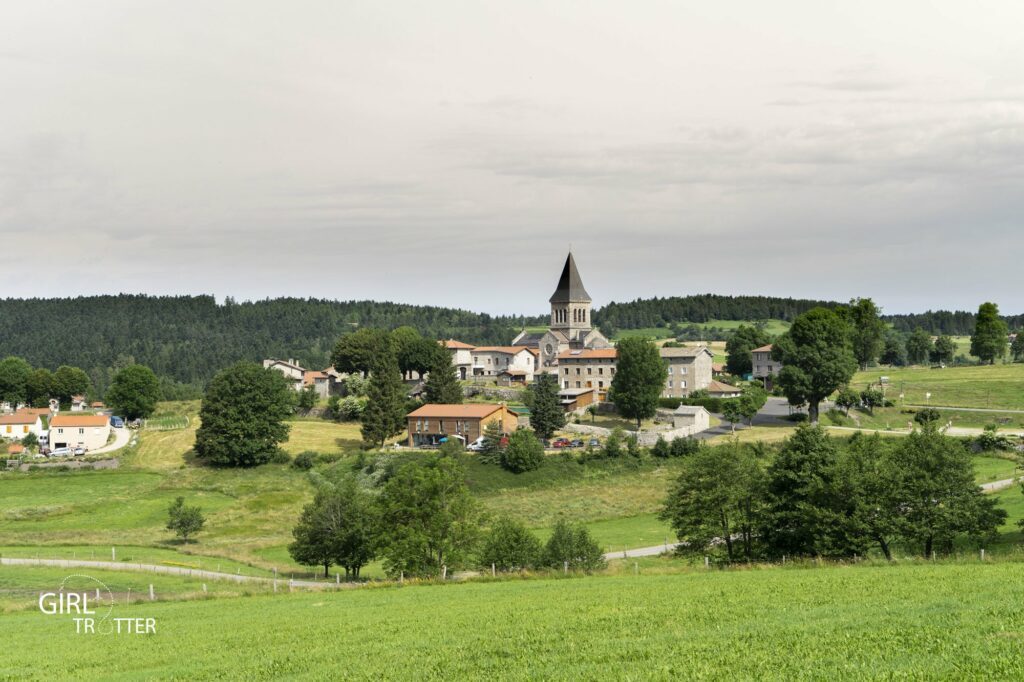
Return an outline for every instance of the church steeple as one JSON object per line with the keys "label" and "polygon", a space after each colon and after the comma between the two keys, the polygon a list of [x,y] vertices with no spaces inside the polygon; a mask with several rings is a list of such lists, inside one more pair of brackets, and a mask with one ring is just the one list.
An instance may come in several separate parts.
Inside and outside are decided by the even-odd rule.
{"label": "church steeple", "polygon": [[549,300],[550,303],[591,302],[591,299],[585,289],[578,271],[571,250],[565,262],[556,290]]}
{"label": "church steeple", "polygon": [[562,332],[569,340],[574,341],[585,335],[591,328],[590,313],[591,299],[584,287],[571,251],[570,251],[565,262],[556,290],[549,300],[551,304],[551,328]]}

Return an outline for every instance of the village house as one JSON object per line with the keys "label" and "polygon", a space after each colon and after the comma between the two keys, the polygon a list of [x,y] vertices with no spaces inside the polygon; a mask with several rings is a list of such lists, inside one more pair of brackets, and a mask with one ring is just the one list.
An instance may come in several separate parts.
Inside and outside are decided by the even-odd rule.
{"label": "village house", "polygon": [[70,403],[70,410],[74,412],[81,412],[86,410],[86,400],[85,396],[81,395],[75,395],[71,396]]}
{"label": "village house", "polygon": [[761,379],[766,390],[771,390],[772,386],[772,378],[778,375],[782,368],[782,363],[772,359],[772,352],[773,346],[770,344],[755,349],[751,351],[752,363],[752,375],[754,378]]}
{"label": "village house", "polygon": [[294,359],[282,360],[270,358],[263,361],[263,367],[281,372],[290,382],[293,389],[300,391],[303,387],[307,370],[299,365]]}
{"label": "village house", "polygon": [[109,419],[106,415],[78,414],[57,414],[50,419],[49,440],[52,448],[74,447],[81,447],[88,451],[103,447],[108,441],[111,429]]}
{"label": "village house", "polygon": [[613,347],[604,349],[587,349],[567,350],[558,355],[557,359],[559,382],[562,389],[597,389],[596,401],[605,400],[615,374],[616,364],[616,351]]}
{"label": "village house", "polygon": [[32,432],[38,438],[45,434],[45,428],[41,416],[38,412],[27,410],[20,410],[12,414],[0,415],[0,436],[6,439],[20,440]]}
{"label": "village house", "polygon": [[488,425],[496,421],[502,433],[509,433],[518,429],[518,416],[503,404],[428,404],[420,407],[407,415],[408,443],[409,447],[428,446],[437,446],[445,439],[456,439],[465,444],[472,443],[483,435]]}
{"label": "village house", "polygon": [[740,397],[743,392],[740,388],[714,380],[707,385],[706,389],[710,397],[719,398],[731,398]]}
{"label": "village house", "polygon": [[331,392],[332,381],[330,376],[323,371],[307,370],[303,376],[303,389],[312,387],[319,398],[324,399],[328,398]]}
{"label": "village house", "polygon": [[578,412],[599,401],[599,393],[597,388],[561,388],[558,394],[561,406],[565,412]]}
{"label": "village house", "polygon": [[519,370],[525,373],[525,381],[532,382],[537,366],[537,350],[522,346],[485,346],[472,349],[472,376],[495,377],[503,370]]}
{"label": "village house", "polygon": [[667,364],[667,377],[662,397],[687,397],[695,391],[707,388],[712,381],[714,354],[704,345],[694,347],[663,347],[659,349],[659,355]]}
{"label": "village house", "polygon": [[593,327],[591,319],[591,299],[584,287],[571,251],[567,257],[557,286],[549,301],[551,308],[549,331],[542,333],[531,333],[524,330],[512,341],[513,345],[524,345],[538,350],[538,368],[543,371],[549,371],[557,365],[561,356],[568,350],[605,349],[611,348],[612,344],[600,331]]}
{"label": "village house", "polygon": [[457,375],[460,380],[466,380],[472,373],[473,359],[472,357],[473,345],[452,339],[449,339],[441,342],[444,346],[451,354],[452,364],[456,369]]}

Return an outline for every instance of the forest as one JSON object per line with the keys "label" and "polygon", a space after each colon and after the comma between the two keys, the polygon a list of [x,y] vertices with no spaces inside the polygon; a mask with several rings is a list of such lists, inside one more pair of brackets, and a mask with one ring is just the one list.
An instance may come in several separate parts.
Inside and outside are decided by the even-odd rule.
{"label": "forest", "polygon": [[[163,394],[187,396],[201,389],[216,371],[240,360],[258,361],[266,357],[294,358],[310,368],[326,368],[338,337],[360,327],[396,328],[407,324],[429,338],[454,338],[474,344],[507,344],[523,326],[546,326],[547,314],[526,317],[496,316],[464,310],[387,302],[284,298],[239,302],[229,298],[220,304],[213,296],[155,296],[125,294],[48,299],[0,299],[0,356],[14,355],[26,359],[32,366],[53,369],[67,364],[85,369],[96,389],[102,393],[116,369],[135,362],[149,366],[161,379]],[[702,295],[646,299],[623,303],[613,302],[594,311],[593,320],[603,329],[630,329],[715,320],[790,320],[816,306],[835,307],[837,302],[755,296]],[[909,331],[919,327],[933,334],[967,335],[973,331],[974,313],[931,311],[923,314],[882,316],[898,330]],[[1024,325],[1024,315],[1005,317],[1012,331]]]}

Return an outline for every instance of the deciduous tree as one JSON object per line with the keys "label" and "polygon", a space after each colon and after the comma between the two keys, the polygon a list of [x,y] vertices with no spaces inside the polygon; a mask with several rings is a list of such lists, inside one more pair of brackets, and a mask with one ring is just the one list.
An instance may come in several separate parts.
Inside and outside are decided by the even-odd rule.
{"label": "deciduous tree", "polygon": [[200,531],[206,522],[199,506],[186,506],[184,497],[178,496],[168,509],[168,521],[166,528],[175,532],[178,537],[184,542],[188,542],[189,537]]}
{"label": "deciduous tree", "polygon": [[971,338],[971,345],[970,352],[983,362],[994,364],[996,359],[1005,357],[1008,341],[1008,328],[1006,323],[999,315],[998,307],[995,303],[987,302],[981,305],[977,314],[974,333]]}
{"label": "deciduous tree", "polygon": [[218,466],[254,466],[268,462],[276,452],[279,444],[287,439],[290,427],[285,421],[293,412],[295,394],[281,373],[250,362],[240,362],[218,373],[210,382],[200,408],[200,425],[196,434],[195,451],[201,459]]}
{"label": "deciduous tree", "polygon": [[544,462],[544,453],[543,446],[534,433],[528,430],[523,429],[514,432],[510,435],[508,446],[501,452],[501,464],[503,468],[514,473],[522,473],[540,468]]}
{"label": "deciduous tree", "polygon": [[761,328],[741,324],[732,334],[726,342],[726,352],[727,356],[726,369],[732,375],[742,377],[752,372],[752,357],[751,352],[755,349],[771,343],[771,336]]}
{"label": "deciduous tree", "polygon": [[853,353],[855,358],[862,369],[866,369],[868,365],[878,359],[883,349],[885,325],[880,318],[880,310],[870,298],[860,298],[852,301],[846,309],[846,313],[850,324]]}
{"label": "deciduous tree", "polygon": [[542,544],[533,533],[521,522],[503,516],[494,523],[485,537],[480,553],[480,563],[485,569],[493,565],[498,571],[514,571],[534,568],[540,564],[543,548]]}
{"label": "deciduous tree", "polygon": [[639,430],[642,420],[651,418],[655,415],[658,405],[658,400],[664,388],[667,378],[667,366],[661,358],[657,346],[649,339],[641,337],[628,337],[617,343],[617,362],[616,373],[611,386],[611,399],[622,416],[635,420]]}
{"label": "deciduous tree", "polygon": [[906,342],[907,359],[910,364],[923,364],[929,361],[933,348],[933,343],[929,334],[921,328],[917,328],[908,338]]}
{"label": "deciduous tree", "polygon": [[118,371],[114,377],[105,396],[106,403],[118,413],[128,419],[147,418],[153,413],[160,398],[159,380],[150,368],[137,364],[128,366]]}
{"label": "deciduous tree", "polygon": [[807,402],[810,421],[817,424],[819,416],[819,404],[839,387],[848,383],[856,370],[857,365],[851,346],[849,327],[843,317],[835,311],[823,308],[817,308],[797,317],[788,331],[773,344],[773,358],[782,362],[783,366],[779,376],[779,384],[792,405]]}

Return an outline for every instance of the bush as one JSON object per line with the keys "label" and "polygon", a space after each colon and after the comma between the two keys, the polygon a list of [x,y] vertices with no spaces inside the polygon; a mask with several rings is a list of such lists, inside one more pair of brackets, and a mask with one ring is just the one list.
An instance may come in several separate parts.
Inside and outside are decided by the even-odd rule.
{"label": "bush", "polygon": [[497,520],[487,536],[480,553],[480,563],[485,569],[493,565],[497,570],[506,571],[529,569],[536,567],[540,562],[543,550],[542,544],[530,530],[521,522],[505,518]]}
{"label": "bush", "polygon": [[287,452],[282,449],[278,448],[271,457],[270,462],[276,464],[287,464],[291,462],[291,456]]}
{"label": "bush", "polygon": [[305,451],[296,456],[292,464],[295,468],[308,471],[313,468],[318,458],[318,453],[310,451]]}
{"label": "bush", "polygon": [[941,417],[939,411],[933,408],[925,408],[922,409],[914,415],[914,421],[921,425],[925,425],[939,421]]}
{"label": "bush", "polygon": [[693,455],[700,451],[703,445],[700,440],[690,437],[678,437],[672,440],[670,451],[672,457],[681,457]]}
{"label": "bush", "polygon": [[846,426],[850,420],[841,410],[833,408],[826,412],[826,416],[830,421],[833,424],[837,426]]}
{"label": "bush", "polygon": [[659,435],[658,439],[651,449],[652,456],[659,458],[667,458],[672,456],[672,449],[670,444],[660,435]]}
{"label": "bush", "polygon": [[543,464],[544,458],[543,446],[530,430],[518,430],[510,435],[508,445],[501,453],[501,466],[507,470],[516,473],[520,473],[537,469]]}
{"label": "bush", "polygon": [[608,458],[616,458],[621,457],[623,453],[622,442],[624,438],[624,431],[620,428],[615,428],[606,440],[603,451],[604,456]]}
{"label": "bush", "polygon": [[590,571],[602,568],[606,565],[601,548],[591,536],[586,528],[581,525],[571,526],[563,520],[556,523],[551,536],[545,546],[543,554],[543,562],[546,566],[557,569],[561,569],[567,564],[570,569]]}

